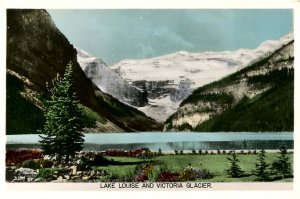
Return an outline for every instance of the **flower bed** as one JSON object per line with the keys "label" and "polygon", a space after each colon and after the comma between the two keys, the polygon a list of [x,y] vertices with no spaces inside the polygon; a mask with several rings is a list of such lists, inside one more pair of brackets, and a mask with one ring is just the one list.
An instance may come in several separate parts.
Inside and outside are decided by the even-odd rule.
{"label": "flower bed", "polygon": [[103,152],[102,151],[102,155],[106,156],[121,157],[126,157],[143,158],[149,158],[154,157],[159,155],[160,154],[156,152],[152,152],[148,149],[146,149],[142,148],[144,149],[127,150],[129,151],[118,149],[108,149]]}
{"label": "flower bed", "polygon": [[42,156],[42,154],[40,150],[11,150],[6,152],[6,165],[8,166],[15,165],[22,162],[27,160],[40,159]]}
{"label": "flower bed", "polygon": [[161,172],[157,177],[156,181],[161,182],[174,182],[178,181],[178,177],[181,175],[179,173],[168,171],[163,171],[165,172]]}

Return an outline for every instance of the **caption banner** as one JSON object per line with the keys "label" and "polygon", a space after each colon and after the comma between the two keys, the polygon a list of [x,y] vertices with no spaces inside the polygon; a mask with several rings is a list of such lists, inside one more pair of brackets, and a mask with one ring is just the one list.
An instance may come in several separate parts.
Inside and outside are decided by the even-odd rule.
{"label": "caption banner", "polygon": [[100,183],[100,189],[104,189],[108,190],[115,189],[161,189],[210,189],[212,188],[212,184],[207,182],[189,182],[185,183],[175,182],[146,182],[142,183],[134,182],[108,182],[106,183]]}

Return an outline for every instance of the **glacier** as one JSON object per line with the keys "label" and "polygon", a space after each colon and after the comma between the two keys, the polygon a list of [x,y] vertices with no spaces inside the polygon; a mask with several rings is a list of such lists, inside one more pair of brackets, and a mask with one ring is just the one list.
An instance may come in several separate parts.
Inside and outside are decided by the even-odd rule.
{"label": "glacier", "polygon": [[235,51],[211,52],[212,51],[196,52],[191,52],[181,51],[166,55],[145,59],[129,59],[123,60],[109,67],[101,60],[81,50],[77,49],[78,53],[78,61],[87,76],[103,91],[111,95],[121,101],[135,107],[150,117],[158,121],[163,122],[176,111],[182,101],[187,97],[197,88],[226,76],[237,71],[262,58],[267,56],[288,43],[293,40],[293,31],[277,40],[268,40],[264,42],[255,49],[239,49]]}

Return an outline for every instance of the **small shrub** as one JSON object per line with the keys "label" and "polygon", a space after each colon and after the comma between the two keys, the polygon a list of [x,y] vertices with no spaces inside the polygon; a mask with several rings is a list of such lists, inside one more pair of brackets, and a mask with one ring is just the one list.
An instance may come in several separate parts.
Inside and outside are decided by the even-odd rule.
{"label": "small shrub", "polygon": [[291,163],[289,162],[289,158],[287,155],[287,149],[286,145],[282,144],[284,145],[280,145],[279,150],[281,151],[279,151],[277,156],[277,160],[275,160],[272,164],[272,170],[273,170],[275,175],[279,175],[282,177],[280,178],[290,177],[291,175]]}
{"label": "small shrub", "polygon": [[[91,168],[91,161],[90,161],[86,158],[85,157],[81,157],[79,164],[77,165],[78,169],[78,170],[83,171],[90,170]],[[97,164],[95,164],[99,162],[95,162],[94,165],[98,165]]]}
{"label": "small shrub", "polygon": [[196,180],[196,176],[192,167],[188,167],[186,168],[180,173],[179,180],[182,181],[192,181]]}
{"label": "small shrub", "polygon": [[175,155],[178,155],[178,150],[175,150]]}
{"label": "small shrub", "polygon": [[199,179],[207,179],[212,177],[212,175],[209,171],[209,170],[201,168],[200,169],[191,167],[192,166],[189,166],[184,169],[183,170],[178,178],[179,181],[193,181]]}
{"label": "small shrub", "polygon": [[53,166],[53,162],[50,160],[44,159],[40,159],[36,162],[40,165],[41,168],[51,168]]}
{"label": "small shrub", "polygon": [[69,173],[69,170],[67,169],[51,168],[41,168],[43,169],[39,169],[37,176],[37,178],[41,178],[46,180],[48,181],[55,180],[57,176],[65,175]]}
{"label": "small shrub", "polygon": [[207,169],[200,169],[202,170],[198,170],[196,173],[197,178],[200,179],[208,179],[213,177],[213,174]]}
{"label": "small shrub", "polygon": [[32,160],[29,160],[25,161],[19,165],[20,167],[33,169],[36,170],[41,168],[40,164],[36,161]]}
{"label": "small shrub", "polygon": [[201,155],[202,155],[202,150],[200,148],[198,153]]}
{"label": "small shrub", "polygon": [[134,181],[139,182],[143,182],[149,180],[149,179],[152,175],[154,167],[154,166],[153,162],[149,162],[141,165],[137,165],[135,169],[135,174]]}
{"label": "small shrub", "polygon": [[232,154],[232,158],[229,157],[227,158],[230,162],[230,167],[226,169],[225,170],[228,175],[235,178],[236,177],[240,177],[244,172],[244,170],[243,172],[238,164],[236,164],[240,161],[237,158],[235,153],[233,152]]}
{"label": "small shrub", "polygon": [[269,165],[266,161],[265,151],[263,150],[261,150],[258,155],[258,161],[255,165],[255,169],[251,171],[259,180],[263,181],[267,181],[269,179],[270,175],[269,168],[268,170]]}
{"label": "small shrub", "polygon": [[48,180],[54,180],[55,178],[53,177],[54,173],[55,172],[51,169],[40,169],[37,175],[38,178],[40,178]]}
{"label": "small shrub", "polygon": [[147,176],[151,176],[154,168],[154,166],[153,162],[148,162],[150,163],[147,163],[142,166],[142,170]]}
{"label": "small shrub", "polygon": [[158,153],[158,155],[162,155],[162,151],[161,148],[159,148]]}

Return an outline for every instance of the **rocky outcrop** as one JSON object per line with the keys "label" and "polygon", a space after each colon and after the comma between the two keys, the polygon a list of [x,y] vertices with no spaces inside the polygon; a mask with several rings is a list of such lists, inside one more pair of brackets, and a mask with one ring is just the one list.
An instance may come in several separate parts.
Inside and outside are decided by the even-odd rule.
{"label": "rocky outcrop", "polygon": [[[119,129],[122,131],[146,131],[159,130],[163,127],[158,123],[141,112],[118,101],[110,95],[106,94],[95,85],[84,73],[77,61],[77,51],[64,35],[57,29],[50,16],[45,10],[19,9],[7,9],[7,74],[13,74],[20,82],[22,89],[31,88],[30,92],[25,93],[27,98],[24,104],[33,104],[39,108],[39,104],[35,101],[42,96],[49,94],[46,84],[47,82],[51,84],[52,79],[56,77],[57,73],[63,74],[65,68],[68,63],[72,63],[74,74],[75,87],[77,96],[81,104],[90,109],[103,118],[108,121],[110,125],[109,129]],[[32,120],[28,121],[23,118],[24,114],[32,114],[29,112],[23,114],[22,118],[18,118],[11,109],[8,109],[6,114],[10,114],[9,120],[19,120],[25,121],[30,124],[35,124],[36,121]],[[40,95],[32,99],[29,94],[31,93]],[[32,86],[28,87],[29,84],[22,80],[28,80]],[[7,87],[13,87],[13,85],[7,85]],[[7,92],[7,96],[12,96]],[[6,124],[11,124],[8,120]]]}
{"label": "rocky outcrop", "polygon": [[170,101],[175,102],[181,101],[191,94],[191,81],[188,79],[184,79],[186,80],[181,80],[177,89],[176,86],[178,86],[174,84],[174,81],[170,80],[160,81],[149,81],[143,80],[137,81],[133,81],[132,84],[133,85],[147,92],[147,97],[150,99],[155,99],[170,96]]}
{"label": "rocky outcrop", "polygon": [[111,95],[122,102],[134,106],[138,107],[145,106],[147,102],[147,94],[142,88],[140,89],[130,85],[116,73],[109,68],[102,60],[91,55],[83,51],[84,50],[77,49],[78,54],[77,55],[78,62],[88,78],[99,88],[104,92]]}

